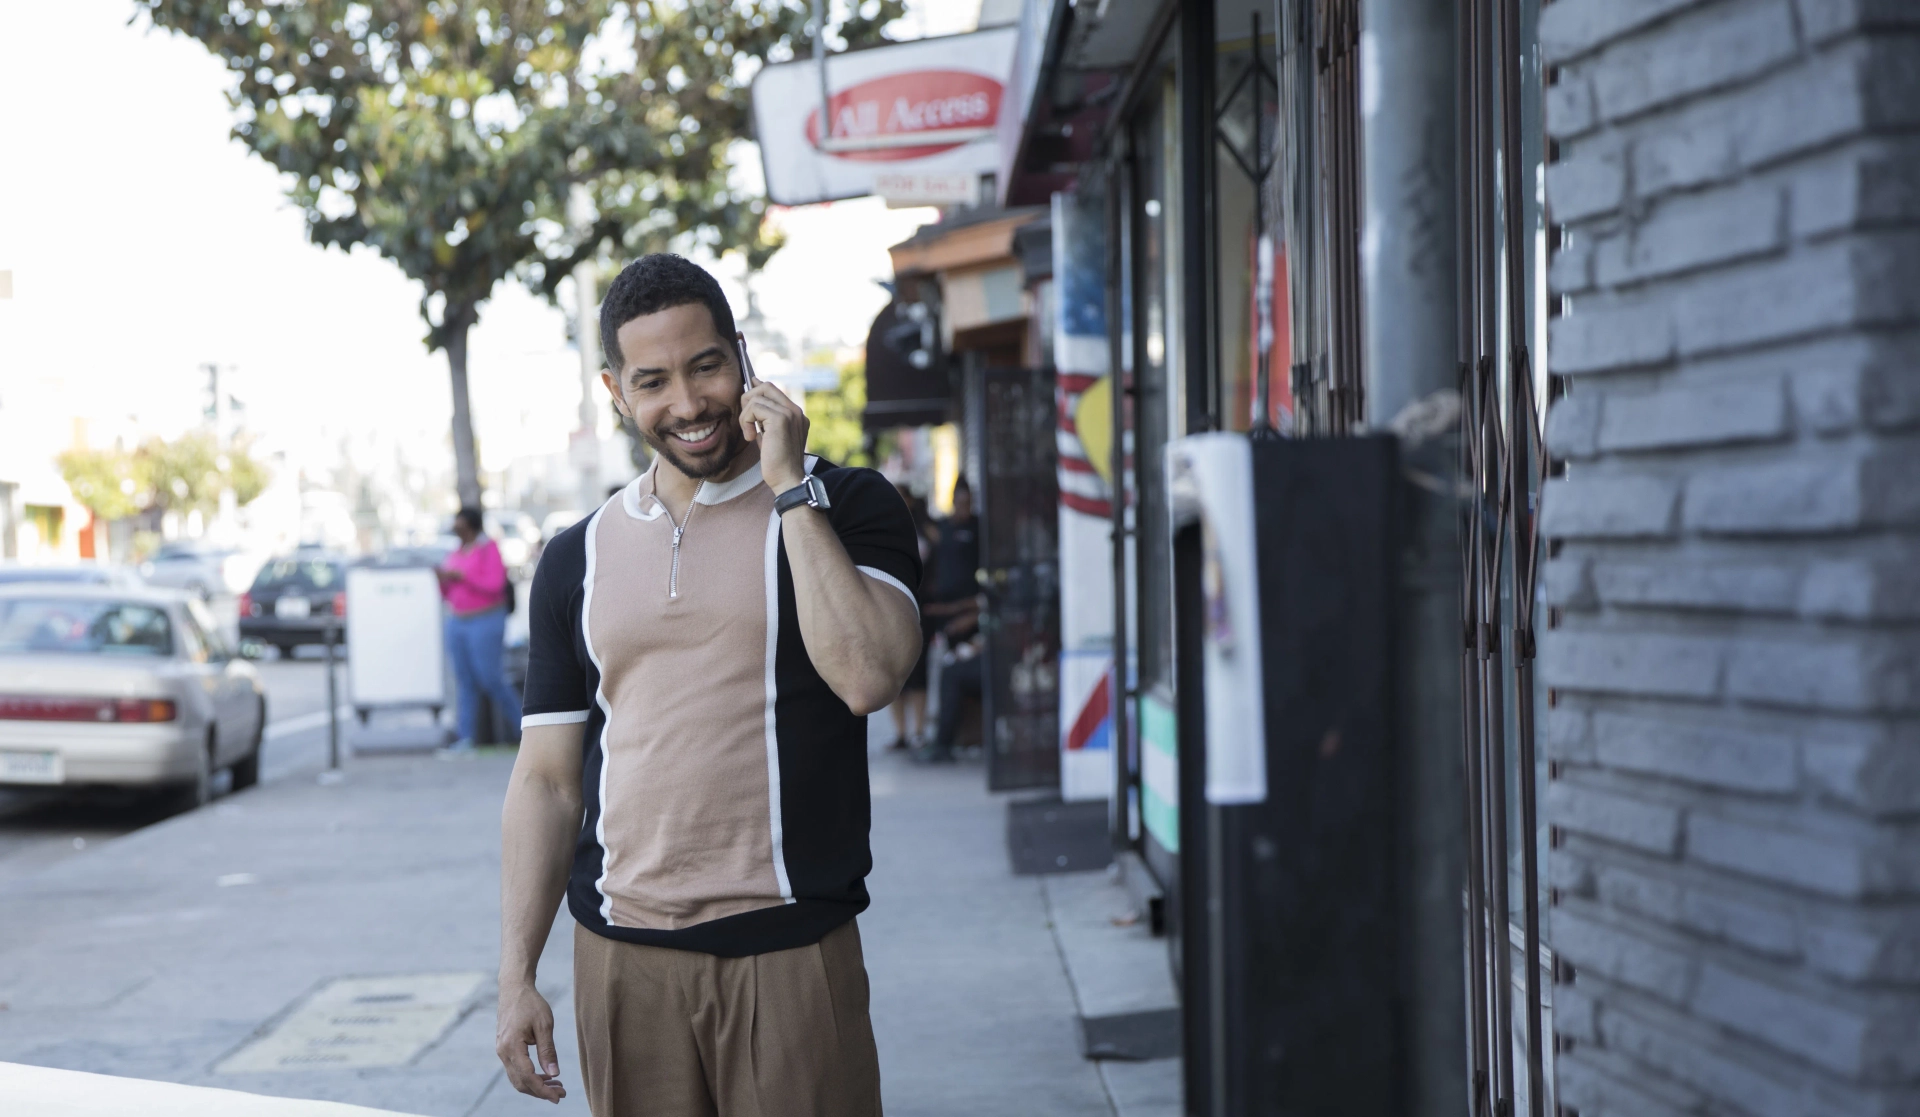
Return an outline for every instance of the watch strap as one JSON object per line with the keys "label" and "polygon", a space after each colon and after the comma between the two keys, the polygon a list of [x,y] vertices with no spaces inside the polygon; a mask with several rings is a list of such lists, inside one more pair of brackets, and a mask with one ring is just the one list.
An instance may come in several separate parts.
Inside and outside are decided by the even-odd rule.
{"label": "watch strap", "polygon": [[817,508],[829,507],[823,486],[816,476],[808,475],[798,484],[776,495],[774,508],[777,514],[782,515],[800,506],[809,506]]}

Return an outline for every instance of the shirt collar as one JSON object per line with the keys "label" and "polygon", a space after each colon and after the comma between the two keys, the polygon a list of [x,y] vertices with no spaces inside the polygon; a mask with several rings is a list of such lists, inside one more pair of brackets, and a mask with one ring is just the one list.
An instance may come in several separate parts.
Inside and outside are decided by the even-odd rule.
{"label": "shirt collar", "polygon": [[[655,475],[659,461],[657,455],[649,469],[627,485],[622,494],[622,505],[628,516],[645,521],[654,520],[664,513],[664,505],[654,493]],[[749,469],[725,483],[709,483],[699,486],[695,496],[695,502],[704,505],[718,505],[748,492],[763,481],[761,463],[755,462]],[[805,460],[806,471],[810,473],[818,458],[809,454]]]}
{"label": "shirt collar", "polygon": [[756,461],[749,469],[733,479],[724,483],[709,482],[699,487],[694,498],[696,502],[705,505],[715,505],[723,503],[747,492],[762,481],[761,464]]}

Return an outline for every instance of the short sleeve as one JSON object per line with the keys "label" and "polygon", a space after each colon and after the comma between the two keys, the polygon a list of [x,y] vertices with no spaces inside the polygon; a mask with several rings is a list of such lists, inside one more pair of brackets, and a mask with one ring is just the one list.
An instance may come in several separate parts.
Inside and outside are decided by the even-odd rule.
{"label": "short sleeve", "polygon": [[542,555],[534,577],[528,600],[529,658],[523,705],[522,727],[585,722],[592,705],[587,672],[581,662],[577,636],[585,570],[585,530],[580,525],[557,536]]}
{"label": "short sleeve", "polygon": [[828,471],[821,479],[828,487],[830,521],[857,569],[869,576],[895,587],[918,607],[915,589],[921,581],[921,559],[912,515],[895,486],[876,470],[857,468],[839,468]]}

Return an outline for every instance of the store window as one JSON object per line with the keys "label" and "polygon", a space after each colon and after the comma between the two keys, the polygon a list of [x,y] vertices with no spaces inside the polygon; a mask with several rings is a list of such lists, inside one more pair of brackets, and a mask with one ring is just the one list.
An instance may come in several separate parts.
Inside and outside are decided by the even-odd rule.
{"label": "store window", "polygon": [[1276,42],[1272,14],[1249,0],[1223,0],[1216,8],[1217,43],[1215,53],[1216,128],[1215,145],[1216,326],[1223,427],[1245,432],[1259,425],[1261,377],[1265,375],[1265,426],[1285,432],[1291,431],[1292,409],[1288,388],[1291,346],[1286,287],[1286,247],[1281,222],[1277,77],[1274,64]]}
{"label": "store window", "polygon": [[1162,463],[1167,441],[1182,432],[1175,427],[1183,413],[1182,322],[1178,301],[1181,285],[1178,92],[1170,63],[1158,73],[1157,87],[1137,111],[1130,129],[1128,263],[1131,303],[1129,347],[1133,374],[1133,473],[1137,533],[1133,571],[1137,619],[1133,636],[1139,698],[1134,721],[1138,733],[1141,817],[1150,839],[1144,853],[1162,881],[1173,881],[1180,844],[1180,781],[1175,689],[1170,515]]}
{"label": "store window", "polygon": [[1169,514],[1161,463],[1177,417],[1182,415],[1181,325],[1177,305],[1180,271],[1178,138],[1171,122],[1177,118],[1177,92],[1170,72],[1166,73],[1156,100],[1140,113],[1133,128],[1134,206],[1135,363],[1136,398],[1135,467],[1139,489],[1140,538],[1138,567],[1140,611],[1138,642],[1139,672],[1143,690],[1171,689],[1173,654]]}

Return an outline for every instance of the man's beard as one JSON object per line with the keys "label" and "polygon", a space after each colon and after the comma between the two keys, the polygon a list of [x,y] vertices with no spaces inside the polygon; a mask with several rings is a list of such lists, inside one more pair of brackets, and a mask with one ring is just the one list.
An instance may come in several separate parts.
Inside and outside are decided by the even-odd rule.
{"label": "man's beard", "polygon": [[643,439],[654,451],[685,476],[698,480],[705,480],[725,472],[746,448],[746,442],[734,415],[729,413],[713,418],[677,425],[676,430],[698,429],[709,422],[718,423],[721,435],[720,445],[697,460],[690,458],[678,450],[679,440],[670,432],[658,435],[650,431],[641,431]]}

